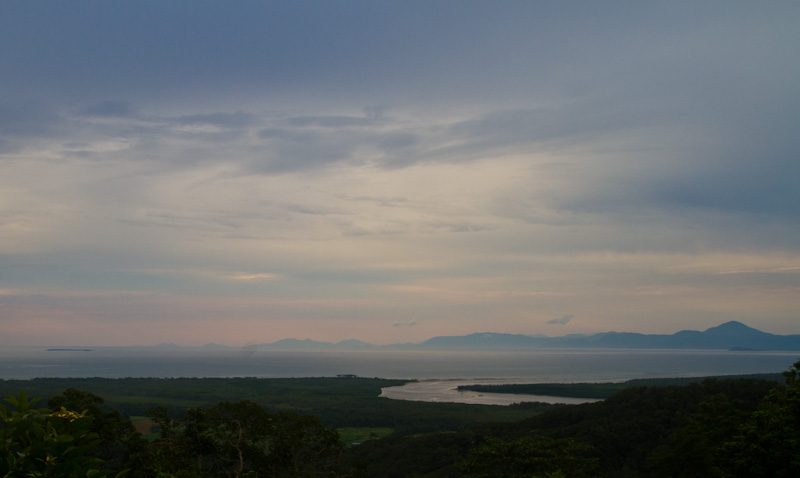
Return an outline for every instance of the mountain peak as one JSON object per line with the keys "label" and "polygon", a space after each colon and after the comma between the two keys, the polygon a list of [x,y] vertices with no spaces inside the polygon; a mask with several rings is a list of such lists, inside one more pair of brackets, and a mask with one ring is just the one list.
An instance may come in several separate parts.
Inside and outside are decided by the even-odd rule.
{"label": "mountain peak", "polygon": [[752,328],[741,322],[737,321],[729,321],[716,326],[716,328],[727,328],[731,327],[746,328]]}
{"label": "mountain peak", "polygon": [[713,333],[717,332],[734,333],[742,333],[749,332],[764,333],[737,321],[729,321],[714,327],[705,330],[704,333]]}

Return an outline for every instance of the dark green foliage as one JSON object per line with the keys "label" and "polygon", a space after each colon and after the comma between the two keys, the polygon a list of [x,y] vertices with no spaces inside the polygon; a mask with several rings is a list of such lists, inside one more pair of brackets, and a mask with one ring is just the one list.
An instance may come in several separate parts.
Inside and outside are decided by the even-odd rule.
{"label": "dark green foliage", "polygon": [[110,470],[103,470],[104,466],[103,460],[92,456],[92,452],[101,442],[97,435],[90,431],[92,417],[83,414],[72,412],[63,408],[54,412],[45,408],[33,409],[37,399],[28,401],[24,392],[20,392],[18,397],[7,397],[6,401],[14,407],[13,411],[4,405],[0,405],[0,476],[9,478],[24,477],[92,477],[101,478],[110,474]]}
{"label": "dark green foliage", "polygon": [[[374,476],[383,478],[536,477],[692,477],[731,478],[759,476],[780,478],[800,476],[800,361],[785,373],[785,386],[773,381],[741,378],[709,379],[680,386],[632,386],[599,403],[559,407],[543,414],[539,405],[505,407],[395,401],[376,397],[384,381],[376,379],[292,379],[266,384],[256,379],[213,379],[203,399],[221,395],[227,382],[231,392],[247,397],[258,395],[252,390],[271,393],[254,400],[223,401],[201,407],[182,407],[179,403],[193,403],[190,395],[204,380],[156,380],[136,395],[127,382],[113,384],[100,379],[87,382],[116,390],[115,399],[139,404],[156,399],[167,405],[151,409],[149,415],[157,425],[160,437],[151,443],[144,441],[122,414],[107,407],[100,395],[71,388],[51,398],[49,404],[60,411],[34,410],[23,395],[10,401],[17,409],[16,413],[3,406],[2,476],[103,476],[128,467],[136,477]],[[354,424],[390,424],[398,433],[388,438],[371,440],[347,449],[327,421]],[[297,411],[321,410],[324,420]],[[511,416],[529,416],[517,421]]]}
{"label": "dark green foliage", "polygon": [[326,428],[314,417],[283,412],[276,415],[270,414],[252,401],[224,402],[208,409],[191,409],[181,418],[171,419],[163,408],[151,409],[150,416],[160,426],[161,436],[152,445],[155,461],[155,471],[166,476],[181,476],[204,477],[229,476],[242,477],[251,476],[289,477],[334,476],[352,475],[356,469],[342,454],[343,447],[335,430]]}
{"label": "dark green foliage", "polygon": [[701,404],[699,412],[691,417],[685,427],[675,432],[674,447],[672,451],[664,455],[660,460],[661,465],[664,472],[676,477],[706,477],[711,478],[724,476],[718,466],[720,446],[734,434],[742,422],[748,417],[748,412],[742,409],[741,401],[724,394],[712,396],[708,401]]}
{"label": "dark green foliage", "polygon": [[691,416],[700,410],[700,404],[720,394],[736,398],[743,409],[754,408],[758,402],[775,384],[771,382],[756,380],[707,380],[682,387],[636,387],[625,390],[602,402],[564,408],[545,415],[524,421],[520,424],[558,438],[573,438],[596,448],[599,460],[599,474],[606,476],[624,476],[627,472],[633,476],[660,476],[663,462],[662,457],[671,453],[674,446],[674,433],[688,423]]}
{"label": "dark green foliage", "polygon": [[94,378],[66,379],[0,380],[0,393],[12,394],[24,388],[28,393],[47,398],[60,394],[66,388],[81,389],[103,397],[108,406],[119,411],[123,417],[142,416],[151,408],[162,407],[171,416],[181,416],[190,408],[200,409],[211,407],[220,402],[248,400],[258,404],[271,413],[287,412],[315,415],[326,427],[393,428],[395,434],[407,435],[459,429],[484,423],[516,421],[558,407],[545,404],[511,407],[491,405],[472,405],[453,403],[426,403],[380,398],[381,388],[404,384],[408,381],[371,378],[326,378],[259,379],[255,378],[189,378],[167,379],[143,378],[111,379]]}
{"label": "dark green foliage", "polygon": [[409,477],[452,478],[461,476],[461,472],[455,467],[456,463],[465,459],[469,452],[476,444],[476,434],[472,431],[466,430],[458,432],[438,433],[428,434],[416,437],[391,437],[378,440],[371,440],[352,448],[350,452],[354,458],[367,464],[367,470],[370,477],[392,478]]}
{"label": "dark green foliage", "polygon": [[611,383],[597,384],[593,383],[573,384],[518,384],[496,385],[463,385],[458,387],[459,390],[467,390],[485,393],[502,393],[581,398],[606,398],[632,386],[626,383]]}
{"label": "dark green foliage", "polygon": [[344,471],[350,467],[341,458],[341,453],[344,448],[335,429],[326,429],[317,418],[309,415],[300,415],[283,412],[274,417],[274,428],[269,446],[270,456],[269,465],[275,476],[279,476],[275,471],[283,470],[286,476],[311,476],[327,470],[331,475],[334,470]]}
{"label": "dark green foliage", "polygon": [[798,397],[798,386],[795,379],[800,361],[785,373],[787,385],[779,385],[767,394],[765,398],[756,397],[754,393],[746,395],[737,395],[728,390],[712,397],[702,404],[698,412],[692,415],[685,426],[676,431],[675,448],[662,461],[664,471],[672,476],[691,477],[789,477],[800,476],[800,458],[797,453],[800,446],[800,422],[794,414],[797,410],[791,397]]}
{"label": "dark green foliage", "polygon": [[456,465],[463,472],[463,476],[469,478],[524,478],[565,476],[563,477],[579,478],[591,476],[596,467],[597,459],[592,457],[592,448],[571,439],[555,439],[538,434],[509,441],[504,441],[491,438],[471,452],[467,459]]}
{"label": "dark green foliage", "polygon": [[92,456],[99,458],[105,462],[105,467],[113,469],[131,469],[128,478],[149,476],[145,472],[148,468],[148,464],[150,460],[147,444],[131,423],[116,410],[111,410],[104,406],[104,399],[99,396],[89,392],[69,388],[60,395],[54,396],[48,400],[48,406],[53,409],[64,409],[85,414],[92,419],[88,429],[99,437],[100,443],[92,452]]}
{"label": "dark green foliage", "polygon": [[[438,458],[443,455],[460,457],[455,462],[464,460],[470,451],[487,442],[495,444],[488,449],[502,450],[510,456],[534,445],[530,441],[533,434],[544,437],[538,440],[565,440],[584,447],[577,456],[597,466],[589,476],[715,476],[707,472],[715,467],[709,460],[726,430],[706,429],[699,423],[711,450],[693,449],[691,443],[680,437],[680,431],[689,425],[700,412],[713,413],[714,403],[724,397],[729,403],[716,403],[721,411],[729,407],[744,418],[756,410],[763,399],[777,384],[768,380],[745,379],[710,379],[684,386],[652,387],[632,387],[602,402],[565,407],[518,422],[487,424],[459,434],[440,434],[416,438],[399,438],[370,441],[352,450],[355,455],[370,462],[371,476],[460,476],[454,468]],[[559,471],[568,473],[563,467],[557,466],[544,471],[538,469],[535,474],[558,476]],[[526,452],[518,461],[523,470],[528,456],[536,456]],[[686,474],[690,469],[705,470],[697,474]],[[393,468],[404,471],[397,474],[386,471]],[[471,469],[474,474],[491,471]],[[740,420],[732,420],[730,424],[739,426]]]}
{"label": "dark green foliage", "polygon": [[622,382],[602,383],[555,383],[521,384],[475,385],[463,385],[458,387],[459,390],[468,390],[487,393],[506,393],[581,398],[593,398],[602,399],[607,398],[628,388],[645,386],[649,387],[682,386],[712,378],[722,379],[731,378],[755,378],[780,382],[782,378],[781,374],[767,374],[745,375],[733,377],[687,377],[669,378],[635,379]]}
{"label": "dark green foliage", "polygon": [[798,377],[800,370],[800,360],[784,373],[785,385],[776,388],[761,404],[758,409],[745,418],[727,415],[726,420],[739,419],[740,425],[734,428],[730,438],[720,443],[715,454],[717,467],[722,471],[721,476],[732,477],[759,476],[765,477],[786,478],[800,476],[800,398],[800,381]]}

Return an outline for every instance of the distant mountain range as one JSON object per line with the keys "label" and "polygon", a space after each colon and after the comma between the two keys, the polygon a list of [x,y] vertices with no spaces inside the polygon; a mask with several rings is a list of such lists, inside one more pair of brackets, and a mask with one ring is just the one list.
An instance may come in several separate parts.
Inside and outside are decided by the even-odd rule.
{"label": "distant mountain range", "polygon": [[[610,332],[587,335],[569,335],[557,337],[533,336],[518,334],[490,333],[478,333],[461,336],[438,336],[420,343],[395,344],[383,346],[371,344],[353,339],[335,343],[310,340],[287,339],[252,346],[252,348],[305,350],[338,349],[500,349],[569,348],[620,348],[643,349],[706,349],[729,350],[800,350],[800,335],[777,335],[763,332],[736,321],[730,321],[703,331],[685,330],[669,335]],[[215,344],[207,344],[208,348],[225,347]]]}
{"label": "distant mountain range", "polygon": [[800,350],[800,335],[777,335],[763,332],[736,321],[732,321],[701,331],[684,330],[670,335],[610,332],[588,335],[571,335],[559,337],[530,336],[513,334],[479,333],[465,336],[444,337],[435,337],[421,343],[420,347],[431,348],[479,348],[483,349],[506,348],[626,348],[649,349],[713,349],[736,350]]}

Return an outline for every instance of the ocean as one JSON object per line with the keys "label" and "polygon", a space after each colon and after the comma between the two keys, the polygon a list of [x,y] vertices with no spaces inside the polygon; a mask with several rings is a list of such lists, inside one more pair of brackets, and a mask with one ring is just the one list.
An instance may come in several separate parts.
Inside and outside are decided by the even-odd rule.
{"label": "ocean", "polygon": [[780,372],[789,368],[800,357],[800,352],[759,352],[686,350],[553,349],[517,350],[343,350],[307,351],[281,350],[138,347],[92,347],[90,351],[74,350],[48,350],[44,347],[6,347],[0,347],[0,379],[30,379],[40,377],[100,377],[111,378],[134,377],[260,377],[264,378],[333,376],[347,374],[369,377],[413,379],[501,379],[505,381],[548,382],[610,381],[655,377],[728,375]]}
{"label": "ocean", "polygon": [[248,377],[271,378],[298,377],[327,377],[341,375],[418,380],[403,386],[384,388],[381,396],[393,399],[506,405],[523,401],[536,401],[552,403],[582,403],[594,400],[558,397],[481,393],[457,390],[458,385],[481,383],[548,383],[620,381],[637,378],[711,376],[782,372],[798,360],[799,352],[760,352],[592,349],[478,350],[323,350],[309,351],[285,350],[146,347],[98,347],[83,349],[48,349],[44,347],[0,347],[0,379],[32,379],[42,377],[73,378],[99,377],[106,378],[142,377],[162,378],[183,377]]}

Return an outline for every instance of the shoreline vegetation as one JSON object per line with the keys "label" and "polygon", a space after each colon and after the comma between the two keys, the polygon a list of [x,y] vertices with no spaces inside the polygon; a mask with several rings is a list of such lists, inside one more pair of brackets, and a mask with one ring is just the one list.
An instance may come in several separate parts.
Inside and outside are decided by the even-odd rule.
{"label": "shoreline vegetation", "polygon": [[703,381],[709,379],[727,379],[731,378],[744,379],[758,379],[779,382],[784,378],[781,373],[766,373],[761,374],[734,375],[699,377],[677,377],[634,379],[617,382],[544,383],[522,384],[489,384],[461,385],[456,388],[459,390],[489,393],[512,394],[594,399],[604,399],[631,387],[660,386],[682,386]]}
{"label": "shoreline vegetation", "polygon": [[[461,408],[477,407],[524,408],[540,402],[523,402],[506,405],[469,404],[444,401],[432,402],[421,400],[398,400],[381,396],[382,389],[420,382],[414,379],[396,379],[368,378],[348,374],[332,377],[268,378],[241,377],[223,378],[62,378],[0,379],[0,396],[15,396],[22,389],[29,396],[37,396],[45,401],[69,388],[76,388],[103,396],[107,406],[121,411],[124,416],[144,416],[145,407],[162,406],[168,408],[201,407],[224,401],[249,400],[282,410],[306,411],[331,408],[333,404],[353,401],[360,403],[410,402],[433,407],[440,405]],[[604,399],[631,387],[653,387],[682,386],[711,379],[750,379],[782,382],[782,373],[686,377],[647,378],[605,382],[472,384],[455,386],[458,391],[471,391],[485,393],[531,395],[571,398]],[[540,403],[545,408],[564,405]],[[325,406],[318,403],[319,398],[324,398]]]}
{"label": "shoreline vegetation", "polygon": [[[68,466],[79,464],[109,471],[130,470],[129,478],[145,478],[159,473],[171,476],[189,471],[196,477],[217,476],[234,464],[236,477],[248,470],[271,470],[272,476],[297,476],[299,462],[311,473],[326,473],[331,476],[387,477],[570,476],[686,476],[687,469],[699,472],[698,476],[711,476],[713,470],[728,467],[721,476],[766,476],[753,473],[766,464],[781,471],[800,469],[791,446],[774,444],[797,442],[796,422],[799,361],[787,373],[635,379],[622,382],[485,385],[491,392],[606,396],[604,400],[578,405],[559,405],[531,402],[505,406],[381,399],[381,389],[417,381],[350,376],[302,378],[41,378],[25,380],[0,380],[0,395],[18,411],[3,408],[4,422],[17,437],[24,416],[41,421],[41,426],[65,427],[63,442],[100,439],[94,455],[63,455]],[[49,408],[29,414],[26,396],[42,398]],[[32,446],[27,434],[5,442],[6,448]],[[770,444],[767,462],[752,445]],[[80,435],[69,431],[81,425]]]}
{"label": "shoreline vegetation", "polygon": [[40,397],[44,402],[70,388],[89,392],[104,398],[106,408],[118,410],[125,418],[147,416],[147,411],[155,407],[163,407],[171,416],[182,415],[188,409],[202,409],[223,402],[253,401],[271,413],[286,412],[314,415],[326,426],[352,430],[354,435],[361,435],[365,431],[385,435],[388,427],[393,433],[403,435],[458,429],[466,425],[519,420],[556,407],[548,404],[528,404],[512,406],[417,402],[380,398],[382,388],[402,385],[414,380],[370,378],[345,376],[340,377],[292,378],[41,378],[23,380],[0,380],[0,397],[15,396],[22,390],[30,397]]}

